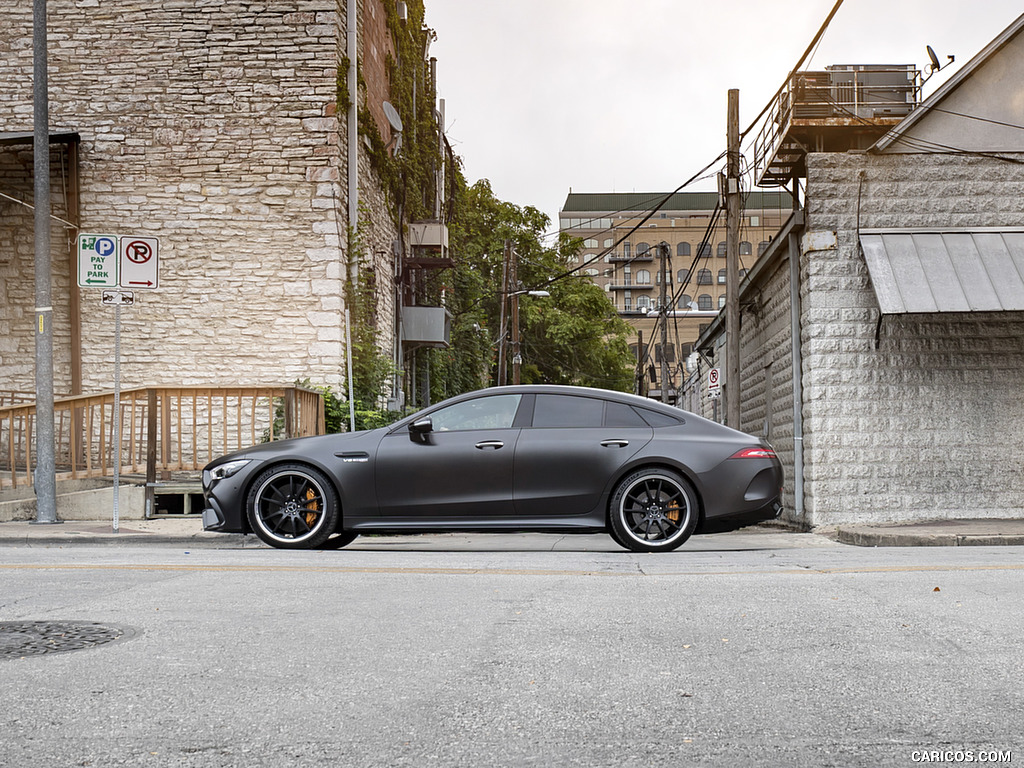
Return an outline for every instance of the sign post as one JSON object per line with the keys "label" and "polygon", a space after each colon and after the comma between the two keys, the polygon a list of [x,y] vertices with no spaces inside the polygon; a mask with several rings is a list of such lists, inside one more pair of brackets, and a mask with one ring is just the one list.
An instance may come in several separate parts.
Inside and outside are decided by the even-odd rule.
{"label": "sign post", "polygon": [[121,460],[121,434],[122,418],[120,404],[121,374],[121,310],[123,306],[133,306],[135,299],[134,289],[155,290],[159,285],[158,264],[159,239],[152,237],[81,233],[78,239],[78,286],[83,287],[98,287],[112,289],[102,291],[101,304],[115,306],[115,350],[113,434],[114,447],[113,488],[113,533],[119,533],[119,492]]}

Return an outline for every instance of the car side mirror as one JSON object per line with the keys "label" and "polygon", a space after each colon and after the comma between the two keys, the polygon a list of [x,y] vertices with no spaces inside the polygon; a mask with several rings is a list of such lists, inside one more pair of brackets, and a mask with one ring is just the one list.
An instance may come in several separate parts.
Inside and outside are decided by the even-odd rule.
{"label": "car side mirror", "polygon": [[431,417],[425,417],[415,421],[409,426],[409,430],[411,439],[422,441],[426,435],[434,431]]}

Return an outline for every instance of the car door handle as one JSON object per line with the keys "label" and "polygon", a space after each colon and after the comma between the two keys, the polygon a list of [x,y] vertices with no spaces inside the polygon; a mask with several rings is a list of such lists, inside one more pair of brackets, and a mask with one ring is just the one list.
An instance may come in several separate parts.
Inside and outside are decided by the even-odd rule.
{"label": "car door handle", "polygon": [[494,440],[489,441],[483,441],[476,444],[475,447],[482,450],[488,449],[492,449],[496,450],[502,448],[504,444],[502,441]]}
{"label": "car door handle", "polygon": [[603,447],[625,447],[629,445],[629,441],[624,439],[609,439],[601,442],[600,445]]}

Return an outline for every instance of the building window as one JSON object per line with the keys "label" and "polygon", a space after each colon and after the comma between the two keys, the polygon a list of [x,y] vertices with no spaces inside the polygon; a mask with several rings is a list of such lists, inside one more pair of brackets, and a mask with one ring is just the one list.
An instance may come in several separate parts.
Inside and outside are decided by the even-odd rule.
{"label": "building window", "polygon": [[726,257],[727,253],[727,245],[724,241],[717,244],[717,255],[720,259]]}
{"label": "building window", "polygon": [[685,284],[689,279],[689,275],[688,270],[679,270],[677,274],[677,282],[681,284]]}
{"label": "building window", "polygon": [[742,269],[740,270],[739,271],[739,279],[741,280],[748,274],[749,270],[747,269]]}
{"label": "building window", "polygon": [[718,272],[718,284],[722,285],[726,284],[727,280],[727,269],[720,269]]}
{"label": "building window", "polygon": [[651,281],[650,276],[650,272],[647,270],[638,270],[636,274],[636,283],[639,285],[649,285]]}
{"label": "building window", "polygon": [[771,241],[761,241],[758,246],[757,256],[759,256],[763,254],[768,247]]}
{"label": "building window", "polygon": [[649,309],[651,306],[651,298],[645,295],[641,295],[637,300],[637,309]]}
{"label": "building window", "polygon": [[709,285],[713,284],[712,273],[710,269],[700,269],[697,274],[697,285]]}
{"label": "building window", "polygon": [[[672,277],[670,272],[666,270],[665,274],[666,284],[671,285],[672,281]],[[656,274],[656,281],[657,285],[661,285],[662,281],[662,272],[659,270]]]}
{"label": "building window", "polygon": [[705,243],[700,246],[698,254],[698,258],[710,258],[711,254],[711,247],[709,243]]}
{"label": "building window", "polygon": [[727,295],[723,294],[719,296],[718,303],[718,308],[720,309],[724,308],[724,307],[726,303],[726,296]]}
{"label": "building window", "polygon": [[596,277],[599,275],[599,271],[596,269],[591,267],[583,269],[583,274],[589,277]]}
{"label": "building window", "polygon": [[613,247],[614,243],[614,238],[605,238],[603,247],[605,248],[609,248]]}
{"label": "building window", "polygon": [[739,256],[747,256],[752,255],[752,244],[747,241],[742,241],[739,245]]}
{"label": "building window", "polygon": [[685,242],[680,242],[677,246],[677,255],[680,256],[687,256],[687,257],[691,255],[691,247],[689,243]]}
{"label": "building window", "polygon": [[698,298],[698,309],[701,311],[712,311],[713,307],[713,298],[708,294],[701,294]]}
{"label": "building window", "polygon": [[658,343],[655,347],[655,362],[661,362],[663,358],[668,362],[671,363],[675,362],[675,349],[674,345],[670,344],[663,346]]}
{"label": "building window", "polygon": [[584,248],[598,248],[598,240],[591,238],[584,240]]}
{"label": "building window", "polygon": [[623,251],[623,257],[629,258],[631,254],[631,244],[629,241],[625,241],[622,243]]}
{"label": "building window", "polygon": [[637,256],[641,256],[647,254],[650,250],[650,246],[647,242],[642,242],[637,244]]}
{"label": "building window", "polygon": [[682,310],[686,310],[690,309],[690,305],[692,302],[692,297],[687,294],[683,294],[679,300],[677,305],[678,309]]}

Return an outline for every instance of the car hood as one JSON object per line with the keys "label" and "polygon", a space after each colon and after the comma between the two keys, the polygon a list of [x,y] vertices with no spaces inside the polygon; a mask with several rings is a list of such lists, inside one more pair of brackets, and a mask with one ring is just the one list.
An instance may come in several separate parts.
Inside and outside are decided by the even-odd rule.
{"label": "car hood", "polygon": [[231,461],[241,459],[267,460],[279,455],[298,455],[315,452],[320,445],[329,443],[333,451],[346,450],[369,450],[387,433],[388,427],[372,430],[285,439],[258,444],[234,453],[219,457],[208,464],[207,469]]}

